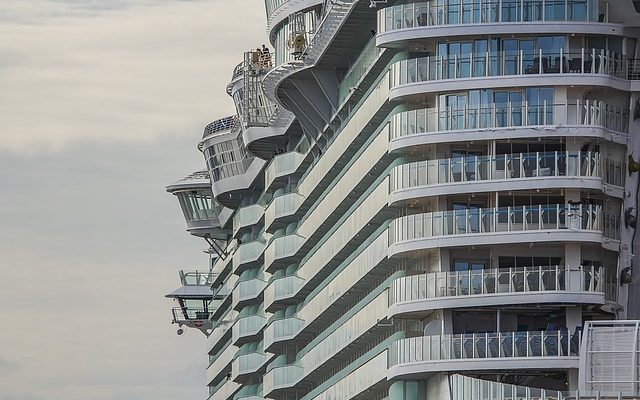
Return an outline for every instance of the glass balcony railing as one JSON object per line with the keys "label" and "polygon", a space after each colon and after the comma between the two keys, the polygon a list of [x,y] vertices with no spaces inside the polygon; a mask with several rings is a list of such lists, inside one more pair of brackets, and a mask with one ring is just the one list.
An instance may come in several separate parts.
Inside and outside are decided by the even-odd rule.
{"label": "glass balcony railing", "polygon": [[382,50],[376,46],[375,35],[365,46],[355,62],[353,63],[340,83],[338,87],[338,104],[342,104],[344,100],[353,90],[358,84],[373,64]]}
{"label": "glass balcony railing", "polygon": [[267,285],[264,291],[264,300],[265,308],[270,306],[275,302],[287,298],[289,298],[296,294],[304,284],[304,279],[299,277],[296,275],[290,275],[275,279]]}
{"label": "glass balcony railing", "polygon": [[469,105],[459,109],[449,108],[433,108],[413,110],[396,114],[391,117],[390,124],[390,140],[405,136],[435,132],[459,130],[470,130],[534,126],[551,125],[580,125],[602,127],[619,132],[628,132],[629,116],[629,110],[621,107],[613,106],[597,100],[578,101],[574,103],[556,104],[531,104],[527,102],[517,103],[494,103],[482,105]]}
{"label": "glass balcony railing", "polygon": [[234,307],[241,302],[253,299],[257,297],[264,289],[266,285],[265,281],[259,278],[254,279],[246,280],[238,282],[238,283],[234,290],[233,297],[233,305]]}
{"label": "glass balcony railing", "polygon": [[472,53],[457,55],[430,56],[399,61],[393,64],[391,68],[391,87],[414,83],[452,79],[505,76],[552,74],[602,74],[617,78],[628,79],[629,75],[630,61],[610,51],[582,48],[582,49],[551,51],[525,52],[524,51]]}
{"label": "glass balcony railing", "polygon": [[258,204],[254,204],[246,207],[242,207],[237,210],[234,216],[233,226],[234,228],[234,233],[238,231],[238,229],[243,227],[252,225],[257,224],[260,219],[264,213],[264,207]]}
{"label": "glass balcony railing", "polygon": [[265,247],[265,243],[257,240],[249,242],[243,243],[239,245],[234,255],[234,268],[237,268],[239,265],[251,262],[256,261],[264,251]]}
{"label": "glass balcony railing", "polygon": [[462,375],[455,374],[449,377],[451,392],[450,400],[602,400],[637,399],[637,397],[631,393],[627,397],[623,392],[617,393],[591,393],[583,391],[556,391],[508,384],[492,381],[483,380]]}
{"label": "glass balcony railing", "polygon": [[580,336],[579,331],[572,334],[566,330],[550,331],[503,332],[491,333],[461,334],[415,337],[402,339],[393,343],[389,350],[389,366],[422,362],[448,360],[483,359],[550,357],[578,357],[580,346]]}
{"label": "glass balcony railing", "polygon": [[269,245],[265,248],[264,264],[266,268],[272,265],[276,260],[281,259],[295,255],[305,239],[296,234],[290,234],[274,238]]}
{"label": "glass balcony railing", "polygon": [[265,211],[265,227],[269,226],[278,218],[280,218],[294,214],[303,202],[304,197],[295,192],[291,192],[275,197],[268,206]]}
{"label": "glass balcony railing", "polygon": [[574,291],[593,292],[604,292],[606,283],[603,267],[579,266],[575,270],[564,266],[530,266],[504,269],[495,269],[464,271],[448,271],[407,276],[396,279],[389,288],[389,299],[391,304],[420,300],[477,295],[540,292]]}
{"label": "glass balcony railing", "polygon": [[252,373],[259,369],[266,363],[270,356],[262,352],[254,352],[247,354],[239,355],[233,360],[232,367],[232,371],[234,371],[235,376],[247,374]]}
{"label": "glass balcony railing", "polygon": [[263,378],[263,390],[265,396],[276,390],[292,386],[302,377],[304,370],[302,367],[295,365],[284,365],[286,366],[275,367],[268,371]]}
{"label": "glass balcony railing", "polygon": [[619,215],[615,218],[603,217],[602,206],[591,204],[568,206],[558,204],[556,205],[541,205],[488,208],[476,208],[408,215],[393,220],[389,228],[389,239],[391,244],[418,239],[452,235],[464,235],[490,233],[569,229],[573,231],[591,231],[604,232],[605,236],[615,240],[619,239]]}
{"label": "glass balcony railing", "polygon": [[512,179],[548,177],[594,177],[603,178],[604,182],[619,187],[624,187],[625,167],[623,162],[608,159],[602,160],[600,154],[595,152],[582,152],[559,151],[547,152],[504,154],[492,156],[475,156],[423,161],[404,164],[396,167],[390,173],[390,188],[391,192],[405,189],[452,183]]}
{"label": "glass balcony railing", "polygon": [[276,342],[287,340],[293,338],[301,330],[304,325],[304,320],[294,317],[287,318],[271,321],[266,327],[264,331],[264,347],[267,348]]}
{"label": "glass balcony railing", "polygon": [[295,151],[275,155],[265,169],[265,188],[269,188],[277,178],[294,173],[298,168],[304,159],[309,146],[308,139],[303,138],[297,147]]}
{"label": "glass balcony railing", "polygon": [[244,337],[253,336],[257,334],[263,329],[266,324],[267,320],[264,316],[258,315],[252,315],[250,316],[242,317],[236,320],[236,322],[232,328],[232,337],[234,342],[238,341],[239,339]]}
{"label": "glass balcony railing", "polygon": [[181,270],[179,273],[181,282],[183,285],[210,286],[212,285],[213,281],[217,275],[211,272],[199,271],[185,271]]}
{"label": "glass balcony railing", "polygon": [[378,33],[386,32],[394,30],[425,26],[435,26],[467,24],[531,22],[603,22],[608,21],[608,9],[598,10],[598,0],[546,0],[546,2],[530,0],[438,0],[403,4],[385,8],[378,12]]}

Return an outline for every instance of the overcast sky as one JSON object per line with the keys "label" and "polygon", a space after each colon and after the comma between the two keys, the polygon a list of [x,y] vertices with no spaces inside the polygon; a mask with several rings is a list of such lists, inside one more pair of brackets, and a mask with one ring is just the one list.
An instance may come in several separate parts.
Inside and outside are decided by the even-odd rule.
{"label": "overcast sky", "polygon": [[205,336],[191,330],[179,338],[170,322],[171,302],[163,296],[179,285],[177,269],[206,269],[205,242],[188,235],[176,200],[162,188],[205,165],[195,146],[206,122],[233,113],[233,105],[225,90],[234,66],[242,60],[242,52],[265,42],[265,11],[261,0],[0,0],[0,296],[0,400],[62,399],[69,400],[144,399],[205,400]]}

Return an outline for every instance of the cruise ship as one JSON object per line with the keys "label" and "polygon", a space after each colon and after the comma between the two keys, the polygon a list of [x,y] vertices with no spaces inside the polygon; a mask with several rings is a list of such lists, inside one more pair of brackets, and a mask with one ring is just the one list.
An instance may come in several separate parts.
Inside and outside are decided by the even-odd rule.
{"label": "cruise ship", "polygon": [[210,400],[441,400],[640,399],[640,262],[635,256],[640,162],[640,0],[265,0],[269,47],[240,53],[226,90],[237,112],[208,124],[197,146],[205,160],[202,169],[165,188],[178,199],[190,234],[203,239],[209,263],[180,273],[180,287],[166,296],[174,300],[172,319],[181,335],[187,329],[205,334],[209,361],[205,376]]}

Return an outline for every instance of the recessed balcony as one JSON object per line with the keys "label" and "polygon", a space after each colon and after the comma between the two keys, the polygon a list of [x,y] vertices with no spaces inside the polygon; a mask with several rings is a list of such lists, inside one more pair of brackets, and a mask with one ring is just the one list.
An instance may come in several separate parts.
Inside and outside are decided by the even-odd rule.
{"label": "recessed balcony", "polygon": [[[445,142],[456,142],[472,140],[491,140],[505,138],[529,138],[533,135],[538,136],[560,136],[599,137],[625,144],[629,123],[629,110],[621,107],[609,105],[601,100],[577,100],[569,103],[559,104],[533,104],[528,102],[514,103],[497,103],[470,105],[460,108],[430,108],[413,110],[399,113],[392,116],[390,122],[390,150],[396,150],[407,146]],[[584,127],[589,129],[571,129]]]}
{"label": "recessed balcony", "polygon": [[407,215],[393,220],[389,227],[390,255],[419,250],[442,247],[522,243],[576,241],[604,244],[609,240],[619,240],[619,215],[604,216],[601,205],[588,204],[572,205],[557,204],[488,208],[475,208]]}
{"label": "recessed balcony", "polygon": [[307,137],[303,137],[294,151],[275,155],[271,160],[265,169],[265,189],[267,190],[271,189],[274,183],[284,180],[282,179],[296,172],[303,162],[309,147],[309,143]]}
{"label": "recessed balcony", "polygon": [[247,376],[255,373],[265,366],[265,365],[270,358],[270,356],[261,351],[256,351],[251,353],[235,355],[236,356],[232,363],[232,379],[237,382],[248,382],[251,377]]}
{"label": "recessed balcony", "polygon": [[254,302],[260,303],[261,301],[263,291],[267,283],[260,277],[255,277],[257,278],[239,281],[234,289],[232,297],[232,305],[234,309],[239,309],[247,305],[247,303]]}
{"label": "recessed balcony", "polygon": [[580,332],[571,333],[566,330],[550,331],[502,332],[491,333],[459,334],[415,337],[398,340],[389,347],[388,372],[388,379],[408,379],[421,378],[442,372],[483,371],[542,370],[564,370],[579,367]]}
{"label": "recessed balcony", "polygon": [[264,291],[264,302],[265,310],[271,312],[276,310],[278,305],[283,306],[292,301],[292,297],[304,286],[304,279],[296,275],[290,275],[288,276],[274,278],[267,286]]}
{"label": "recessed balcony", "polygon": [[557,151],[547,152],[504,154],[492,156],[472,156],[414,162],[395,167],[390,174],[390,203],[421,197],[455,194],[529,189],[534,186],[538,189],[565,188],[590,189],[598,190],[621,198],[623,194],[625,175],[625,164],[621,161],[602,158],[598,152],[584,152]]}
{"label": "recessed balcony", "polygon": [[252,205],[238,208],[234,214],[233,225],[234,236],[236,236],[247,228],[258,224],[263,217],[265,209],[261,204],[254,204]]}
{"label": "recessed balcony", "polygon": [[278,391],[292,387],[300,380],[304,372],[304,368],[296,365],[286,365],[275,367],[267,371],[263,378],[263,386],[264,396],[274,396]]}
{"label": "recessed balcony", "polygon": [[[605,276],[604,268],[589,266],[568,267],[562,266],[533,266],[502,269],[495,269],[463,271],[451,271],[412,275],[399,278],[392,283],[389,290],[389,316],[417,313],[438,309],[495,306],[518,306],[522,304],[560,304],[567,303],[599,305],[605,304],[605,293],[611,296],[615,291],[615,281],[608,281]],[[610,301],[616,297],[609,297]]]}
{"label": "recessed balcony", "polygon": [[607,51],[583,48],[546,51],[523,52],[525,51],[470,53],[455,55],[437,55],[398,61],[391,66],[391,84],[390,99],[396,99],[407,96],[430,92],[437,92],[467,89],[471,85],[477,88],[516,87],[538,86],[543,84],[564,86],[573,85],[603,86],[623,90],[630,90],[630,85],[628,80],[632,61]]}
{"label": "recessed balcony", "polygon": [[622,33],[622,24],[609,24],[608,6],[598,7],[599,0],[560,0],[547,3],[547,6],[527,0],[497,0],[493,1],[479,0],[462,1],[456,0],[410,2],[395,5],[379,10],[377,14],[378,26],[377,45],[385,47],[397,47],[407,42],[432,37],[452,37],[460,35],[468,35],[470,31],[478,35],[489,34],[515,34],[525,32],[541,32],[563,34],[610,34],[614,32]]}
{"label": "recessed balcony", "polygon": [[292,218],[286,218],[294,216],[298,209],[303,202],[304,197],[296,192],[292,192],[290,193],[286,193],[273,198],[272,200],[265,210],[265,230],[270,231],[284,227],[287,224],[291,222]]}
{"label": "recessed balcony", "polygon": [[286,265],[295,261],[294,257],[306,239],[294,233],[291,233],[284,236],[274,237],[264,251],[264,266],[266,272],[273,273],[277,267],[281,267]]}
{"label": "recessed balcony", "polygon": [[265,244],[260,240],[254,240],[249,242],[241,243],[236,250],[233,256],[233,273],[239,275],[244,271],[251,268],[259,266],[259,261],[265,251]]}
{"label": "recessed balcony", "polygon": [[236,345],[240,345],[255,340],[262,332],[262,330],[266,324],[267,320],[265,316],[261,315],[248,315],[250,316],[238,317],[232,328],[232,333],[233,343]]}

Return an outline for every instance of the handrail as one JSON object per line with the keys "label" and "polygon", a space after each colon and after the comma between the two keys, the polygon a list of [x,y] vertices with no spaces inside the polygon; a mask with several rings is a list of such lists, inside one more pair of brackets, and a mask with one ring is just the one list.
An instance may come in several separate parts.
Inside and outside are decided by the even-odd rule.
{"label": "handrail", "polygon": [[599,100],[577,100],[573,103],[549,103],[545,101],[541,103],[531,104],[527,101],[517,102],[478,104],[466,105],[461,108],[454,108],[450,106],[445,108],[436,107],[412,110],[394,114],[390,120],[389,136],[391,140],[401,137],[417,134],[446,131],[523,127],[528,126],[563,125],[575,125],[596,126],[624,133],[628,132],[629,120],[629,109],[611,105]]}
{"label": "handrail", "polygon": [[604,182],[620,187],[624,185],[625,173],[624,162],[607,159],[602,160],[600,153],[588,151],[557,151],[551,152],[519,153],[482,156],[471,156],[413,162],[400,165],[394,168],[390,174],[390,192],[403,189],[459,182],[472,182],[492,180],[506,180],[527,178],[552,177],[595,177],[604,178]]}
{"label": "handrail", "polygon": [[599,13],[597,0],[547,0],[562,7],[538,8],[526,0],[477,0],[467,1],[463,4],[458,0],[412,2],[388,7],[378,11],[378,32],[382,33],[395,30],[417,27],[469,24],[529,22],[558,22],[562,21],[591,22],[608,22],[609,18],[608,8]]}
{"label": "handrail", "polygon": [[200,321],[207,320],[211,315],[214,311],[199,307],[196,308],[192,307],[173,307],[172,310],[173,320],[174,322],[183,321]]}
{"label": "handrail", "polygon": [[218,274],[210,272],[196,271],[188,271],[181,270],[179,273],[182,284],[185,285],[210,286],[213,282],[215,278]]}
{"label": "handrail", "polygon": [[576,291],[597,292],[604,293],[606,284],[604,268],[592,266],[579,266],[575,269],[560,265],[550,266],[513,267],[501,269],[488,269],[465,271],[447,271],[405,276],[397,279],[390,285],[389,296],[390,304],[419,300],[476,295],[540,292]]}
{"label": "handrail", "polygon": [[630,63],[628,59],[608,50],[582,48],[578,50],[566,50],[562,48],[558,51],[546,51],[542,49],[533,52],[517,51],[486,52],[449,55],[441,55],[413,58],[396,62],[391,66],[392,78],[391,87],[413,83],[454,79],[499,76],[554,74],[603,74],[618,78],[628,79]]}
{"label": "handrail", "polygon": [[580,348],[580,331],[571,334],[566,328],[561,330],[545,331],[498,332],[490,333],[456,334],[414,337],[398,340],[389,347],[389,366],[429,361],[475,359],[538,357],[578,357]]}

